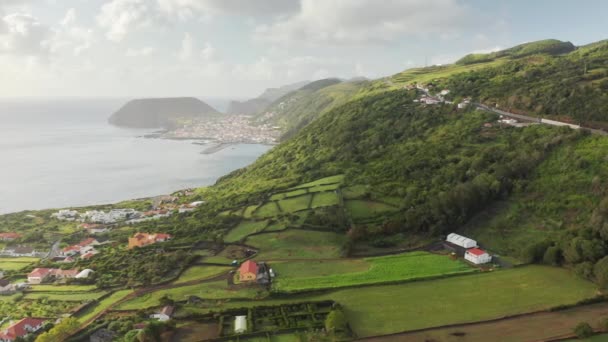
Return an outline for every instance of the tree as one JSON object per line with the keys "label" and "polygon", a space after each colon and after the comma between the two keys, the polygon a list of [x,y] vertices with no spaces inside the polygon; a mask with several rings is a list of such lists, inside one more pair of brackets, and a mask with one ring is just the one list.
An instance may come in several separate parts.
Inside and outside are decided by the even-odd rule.
{"label": "tree", "polygon": [[559,265],[561,257],[561,251],[559,247],[557,246],[552,246],[546,249],[543,257],[543,261],[545,264],[554,265]]}
{"label": "tree", "polygon": [[593,331],[592,327],[586,322],[581,322],[575,327],[574,331],[575,335],[579,338],[586,338],[592,336],[594,332]]}
{"label": "tree", "polygon": [[594,265],[593,272],[595,276],[597,282],[600,286],[605,287],[608,285],[608,255],[600,260]]}
{"label": "tree", "polygon": [[336,308],[331,311],[326,318],[325,323],[325,328],[328,333],[333,334],[341,334],[347,332],[347,322],[346,318],[344,314],[340,308]]}
{"label": "tree", "polygon": [[42,334],[37,337],[36,342],[47,342],[64,341],[70,336],[79,328],[80,324],[76,318],[71,317],[63,320],[49,331]]}

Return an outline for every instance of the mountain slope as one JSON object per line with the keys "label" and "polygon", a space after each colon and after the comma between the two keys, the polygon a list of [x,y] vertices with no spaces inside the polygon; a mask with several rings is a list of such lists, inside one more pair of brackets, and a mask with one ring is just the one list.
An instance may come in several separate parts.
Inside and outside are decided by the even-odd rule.
{"label": "mountain slope", "polygon": [[226,114],[232,114],[251,115],[262,111],[275,101],[289,93],[298,89],[308,84],[310,81],[303,81],[275,88],[267,88],[262,94],[255,98],[244,101],[231,101],[227,110]]}
{"label": "mountain slope", "polygon": [[214,116],[219,114],[219,112],[204,102],[198,99],[185,97],[186,98],[160,98],[138,99],[130,101],[122,107],[109,118],[109,122],[114,125],[120,126],[140,128],[168,128],[176,119],[191,119],[204,118],[208,116]]}

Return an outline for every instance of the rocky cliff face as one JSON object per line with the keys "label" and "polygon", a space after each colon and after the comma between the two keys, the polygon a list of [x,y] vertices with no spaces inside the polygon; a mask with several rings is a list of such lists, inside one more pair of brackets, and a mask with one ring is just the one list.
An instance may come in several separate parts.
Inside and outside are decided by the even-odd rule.
{"label": "rocky cliff face", "polygon": [[219,115],[219,112],[204,102],[195,98],[185,97],[183,98],[160,98],[138,99],[130,101],[122,107],[109,118],[109,122],[114,125],[118,126],[140,128],[166,128],[171,126],[171,123],[178,119],[196,119]]}

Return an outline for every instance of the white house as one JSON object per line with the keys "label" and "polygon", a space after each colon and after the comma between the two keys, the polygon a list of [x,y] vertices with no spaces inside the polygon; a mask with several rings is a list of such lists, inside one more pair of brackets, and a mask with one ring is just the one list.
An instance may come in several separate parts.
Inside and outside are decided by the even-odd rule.
{"label": "white house", "polygon": [[477,247],[477,243],[476,241],[466,237],[459,235],[455,233],[452,233],[447,236],[446,241],[461,247],[468,248],[470,248]]}
{"label": "white house", "polygon": [[468,105],[467,103],[461,102],[463,103],[458,103],[458,109],[463,109],[467,107]]}
{"label": "white house", "polygon": [[471,248],[465,252],[465,254],[464,258],[469,261],[475,264],[482,264],[490,262],[492,258],[487,252],[478,248]]}
{"label": "white house", "polygon": [[170,320],[174,311],[174,307],[172,306],[166,306],[162,308],[162,310],[158,313],[154,314],[150,316],[150,318],[157,319],[162,322]]}
{"label": "white house", "polygon": [[90,269],[86,269],[82,271],[75,276],[76,279],[84,279],[89,277],[91,273],[94,273],[94,271]]}
{"label": "white house", "polygon": [[247,316],[236,316],[235,319],[235,323],[234,325],[235,329],[235,333],[239,334],[241,333],[245,333],[247,330]]}

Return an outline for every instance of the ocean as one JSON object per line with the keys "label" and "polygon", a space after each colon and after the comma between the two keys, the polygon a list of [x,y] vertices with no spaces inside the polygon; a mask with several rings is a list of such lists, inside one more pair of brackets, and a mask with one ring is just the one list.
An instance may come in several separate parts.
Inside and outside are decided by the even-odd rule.
{"label": "ocean", "polygon": [[[271,147],[262,145],[235,145],[210,155],[200,154],[207,147],[194,144],[190,141],[177,141],[141,138],[152,130],[118,128],[107,124],[107,118],[124,103],[127,99],[0,99],[0,213],[39,209],[71,207],[108,203],[169,193],[179,189],[211,185],[221,176],[251,163]],[[222,109],[222,100],[207,102]]]}

